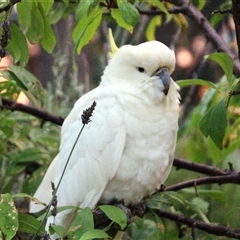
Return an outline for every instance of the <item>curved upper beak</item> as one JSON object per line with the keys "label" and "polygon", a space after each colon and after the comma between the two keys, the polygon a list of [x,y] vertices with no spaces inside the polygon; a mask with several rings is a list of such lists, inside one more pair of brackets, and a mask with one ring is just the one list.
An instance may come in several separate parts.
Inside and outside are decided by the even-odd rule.
{"label": "curved upper beak", "polygon": [[165,95],[167,95],[170,87],[170,77],[169,72],[167,68],[161,68],[160,71],[155,74],[155,76],[159,77],[161,80],[163,84],[164,88],[163,92],[164,92]]}

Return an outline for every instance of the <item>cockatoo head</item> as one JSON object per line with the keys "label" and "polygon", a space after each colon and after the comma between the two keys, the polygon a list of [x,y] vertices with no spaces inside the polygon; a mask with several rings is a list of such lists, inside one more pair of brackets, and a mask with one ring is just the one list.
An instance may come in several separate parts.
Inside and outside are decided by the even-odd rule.
{"label": "cockatoo head", "polygon": [[170,75],[173,71],[175,67],[175,57],[174,52],[161,42],[155,41],[149,41],[136,46],[126,45],[119,48],[109,63],[104,72],[102,79],[102,84],[112,85],[113,84],[119,89],[125,89],[129,92],[134,91],[134,94],[139,93],[150,101],[157,102],[161,101],[169,95],[175,94],[177,96],[177,91],[178,87],[170,77]]}

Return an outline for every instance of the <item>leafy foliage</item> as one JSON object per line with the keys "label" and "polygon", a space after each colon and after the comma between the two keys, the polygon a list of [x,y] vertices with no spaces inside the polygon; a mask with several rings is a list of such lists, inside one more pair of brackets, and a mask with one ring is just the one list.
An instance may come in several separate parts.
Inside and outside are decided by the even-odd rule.
{"label": "leafy foliage", "polygon": [[114,222],[119,224],[122,230],[126,227],[127,223],[127,218],[125,213],[119,208],[114,206],[102,205],[98,207],[105,213],[108,218]]}
{"label": "leafy foliage", "polygon": [[0,197],[0,213],[2,217],[1,218],[0,228],[3,235],[6,240],[10,240],[15,236],[16,232],[18,229],[18,218],[17,211],[12,198],[10,194],[6,193],[7,194],[1,194]]}
{"label": "leafy foliage", "polygon": [[227,108],[226,110],[227,104],[227,100],[225,97],[224,99],[210,109],[204,116],[201,120],[200,123],[200,128],[203,133],[206,137],[210,136],[217,146],[221,149],[222,149],[222,144],[224,136],[226,131],[227,125]]}
{"label": "leafy foliage", "polygon": [[[61,56],[56,52],[57,36],[54,26],[62,19],[74,15],[74,27],[70,41],[73,41],[75,53],[80,54],[83,49],[94,37],[96,32],[106,23],[121,32],[118,27],[136,35],[143,27],[146,40],[154,40],[159,27],[171,21],[176,22],[180,33],[186,31],[188,24],[187,19],[181,13],[170,14],[168,10],[175,6],[169,1],[152,1],[146,0],[136,1],[121,0],[111,1],[105,0],[73,1],[33,0],[31,1],[16,1],[18,18],[15,22],[11,19],[12,5],[14,1],[0,2],[0,22],[11,20],[9,31],[0,27],[1,43],[1,55],[7,50],[14,60],[14,65],[0,69],[0,100],[4,98],[17,99],[20,92],[24,92],[33,106],[47,109],[60,115],[66,116],[73,103],[82,93],[82,89],[74,71],[67,87],[64,83],[64,74],[62,70],[69,60],[66,56]],[[45,170],[58,151],[60,131],[58,127],[41,121],[31,116],[1,109],[0,114],[0,167],[0,189],[1,193],[0,202],[0,232],[3,239],[11,240],[17,231],[33,234],[37,232],[39,236],[44,236],[44,227],[39,227],[44,215],[38,218],[17,212],[14,202],[20,196],[10,195],[16,192],[26,192],[21,195],[21,199],[32,199],[29,194],[33,194],[40,182]],[[217,189],[209,186],[204,188],[187,189],[176,192],[157,193],[145,200],[151,211],[142,218],[134,216],[134,222],[128,225],[125,213],[116,207],[108,205],[98,206],[112,222],[104,229],[95,229],[92,211],[88,208],[80,210],[68,236],[82,240],[115,237],[126,234],[132,239],[173,239],[183,228],[185,232],[184,239],[188,239],[190,230],[185,226],[180,226],[179,230],[175,225],[159,217],[153,210],[162,209],[183,214],[207,223],[214,222],[238,227],[239,195],[233,188],[224,186]],[[191,113],[189,118],[180,127],[178,153],[194,161],[223,166],[238,153],[240,142],[240,123],[238,110],[239,106],[239,79],[233,75],[234,64],[230,56],[225,53],[213,53],[205,57],[205,61],[213,61],[219,65],[224,75],[215,83],[197,78],[187,79],[176,81],[182,88],[196,86],[208,88],[200,103]],[[54,84],[48,84],[47,89],[43,89],[38,79],[25,68],[29,60],[28,43],[39,44],[46,52],[56,54],[53,70]],[[157,10],[163,13],[149,17],[144,29],[141,12],[149,12]],[[222,20],[222,14],[214,14],[211,18],[211,24],[214,26]],[[63,238],[64,232],[62,226],[52,225],[51,231],[56,232]],[[189,1],[200,10],[204,9],[206,1]],[[169,181],[182,181],[189,173],[179,177],[171,176]],[[117,230],[126,229],[126,233],[121,235],[121,231],[112,231],[117,224]],[[220,7],[229,6],[229,0]],[[213,236],[206,236],[210,239],[218,239]],[[203,232],[197,236],[206,237]],[[66,206],[63,211],[74,206]]]}
{"label": "leafy foliage", "polygon": [[[36,218],[30,215],[26,214],[18,214],[19,226],[19,231],[29,233],[34,234],[38,231],[38,227],[40,223]],[[44,226],[42,226],[38,234],[38,236],[43,236],[44,234]]]}

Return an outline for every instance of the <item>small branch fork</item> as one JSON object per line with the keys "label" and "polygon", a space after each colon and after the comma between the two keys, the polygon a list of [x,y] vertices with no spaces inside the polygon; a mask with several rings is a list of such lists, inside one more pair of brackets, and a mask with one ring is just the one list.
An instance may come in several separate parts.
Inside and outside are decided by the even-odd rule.
{"label": "small branch fork", "polygon": [[236,172],[232,172],[227,175],[215,176],[210,176],[202,177],[195,179],[186,181],[179,183],[166,187],[165,187],[163,191],[177,191],[186,188],[191,187],[195,187],[199,185],[212,184],[220,184],[218,185],[230,183],[235,184],[240,184],[240,174]]}
{"label": "small branch fork", "polygon": [[169,186],[162,189],[160,190],[163,191],[177,191],[186,188],[191,187],[195,187],[199,185],[210,184],[220,184],[218,185],[230,183],[235,184],[240,184],[240,173],[235,171],[231,163],[229,163],[229,170],[222,170],[218,168],[204,164],[196,163],[192,162],[179,158],[175,158],[173,164],[177,169],[184,169],[208,175],[204,177],[200,177],[196,179],[186,181]]}

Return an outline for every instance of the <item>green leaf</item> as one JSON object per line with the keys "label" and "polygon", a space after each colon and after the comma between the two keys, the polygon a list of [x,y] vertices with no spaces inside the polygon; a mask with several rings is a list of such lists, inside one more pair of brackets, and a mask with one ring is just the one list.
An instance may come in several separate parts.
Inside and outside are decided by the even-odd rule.
{"label": "green leaf", "polygon": [[1,75],[5,78],[10,82],[14,82],[21,90],[26,90],[27,92],[28,88],[27,85],[17,77],[17,76],[14,72],[7,70],[3,70],[5,71],[1,71]]}
{"label": "green leaf", "polygon": [[50,11],[48,15],[48,20],[50,24],[53,24],[58,22],[63,16],[65,12],[65,6],[63,2],[59,2],[57,6],[54,10]]}
{"label": "green leaf", "polygon": [[91,1],[83,1],[79,2],[76,8],[75,19],[78,21],[85,16],[88,16],[88,10],[91,3]]}
{"label": "green leaf", "polygon": [[238,219],[240,212],[240,207],[233,207],[225,216],[226,221],[229,223],[229,222],[232,217],[234,222],[236,218],[237,219]]}
{"label": "green leaf", "polygon": [[161,24],[162,17],[160,15],[158,16],[153,17],[149,23],[147,28],[146,31],[146,37],[148,41],[154,40],[156,39],[155,37],[156,27],[160,26]]}
{"label": "green leaf", "polygon": [[159,1],[153,1],[149,0],[148,2],[150,2],[148,3],[156,7],[157,7],[167,15],[169,15],[169,13],[166,7],[163,2]]}
{"label": "green leaf", "polygon": [[191,203],[194,211],[194,209],[198,209],[196,210],[200,209],[204,214],[207,214],[209,209],[209,202],[206,201],[199,197],[194,197],[191,201]]}
{"label": "green leaf", "polygon": [[7,46],[7,50],[11,56],[12,56],[16,63],[17,62],[20,60],[21,56],[21,52],[17,44],[19,42],[16,42],[12,40],[10,40]]}
{"label": "green leaf", "polygon": [[39,41],[42,37],[44,33],[44,24],[41,12],[40,11],[37,2],[34,1],[32,7],[32,11],[25,13],[31,16],[31,18],[27,20],[31,22],[27,23],[28,27],[26,28],[26,32],[25,34],[28,39],[30,43],[35,44],[39,42]]}
{"label": "green leaf", "polygon": [[74,28],[72,36],[75,44],[75,48],[76,48],[78,54],[80,53],[83,47],[84,46],[92,39],[97,29],[101,22],[103,11],[104,10],[100,8],[96,8],[89,16],[83,16],[79,21],[76,27]]}
{"label": "green leaf", "polygon": [[22,89],[21,89],[29,99],[33,105],[37,107],[41,107],[43,102],[43,90],[39,80],[32,74],[22,67],[12,65],[8,67],[11,72],[17,77],[19,86],[20,86],[20,83],[22,83]]}
{"label": "green leaf", "polygon": [[7,47],[8,52],[12,55],[16,62],[19,61],[21,65],[21,66],[25,66],[27,63],[29,58],[28,47],[27,43],[26,38],[23,33],[15,23],[11,23],[10,28],[11,35],[11,39]]}
{"label": "green leaf", "polygon": [[227,97],[223,99],[219,102],[219,103],[212,107],[203,117],[200,121],[200,128],[202,132],[207,138],[209,135],[219,149],[222,149],[222,144],[225,134],[227,126]]}
{"label": "green leaf", "polygon": [[140,18],[139,12],[137,10],[133,5],[126,0],[117,0],[118,8],[119,6],[120,13],[122,17],[125,21],[126,23],[132,25],[130,26],[135,26],[138,22]]}
{"label": "green leaf", "polygon": [[191,0],[192,4],[196,6],[197,9],[198,7],[198,10],[202,10],[206,3],[206,1],[198,0]]}
{"label": "green leaf", "polygon": [[119,224],[122,230],[123,229],[126,227],[127,223],[127,219],[126,215],[123,211],[123,210],[115,206],[107,205],[102,205],[98,207],[106,214],[106,215],[110,220],[114,222]]}
{"label": "green leaf", "polygon": [[110,238],[110,237],[105,231],[98,229],[92,229],[92,230],[85,233],[84,233],[80,239],[81,240],[89,240],[103,238]]}
{"label": "green leaf", "polygon": [[231,58],[228,54],[218,52],[220,53],[213,53],[207,56],[205,60],[210,59],[218,63],[224,72],[224,73],[226,76],[229,83],[232,84],[232,80],[233,66],[233,62]]}
{"label": "green leaf", "polygon": [[30,27],[32,19],[32,14],[31,14],[33,11],[33,0],[28,0],[30,1],[22,1],[17,3],[17,9],[21,25],[26,29],[28,29]]}
{"label": "green leaf", "polygon": [[94,223],[93,216],[92,212],[90,208],[83,208],[85,209],[81,209],[81,210],[78,214],[72,225],[73,228],[78,230],[76,232],[74,235],[76,238],[77,239],[78,239],[85,233],[94,229]]}
{"label": "green leaf", "polygon": [[152,239],[152,238],[155,234],[157,230],[157,226],[155,222],[151,220],[147,219],[145,219],[142,225],[139,225],[134,222],[132,223],[130,228],[131,230],[131,239]]}
{"label": "green leaf", "polygon": [[111,9],[111,15],[116,21],[119,26],[124,28],[130,32],[131,34],[133,31],[133,26],[125,22],[125,21],[122,17],[120,13],[120,10],[118,9]]}
{"label": "green leaf", "polygon": [[101,0],[88,0],[89,4],[87,15],[91,14],[91,12],[97,9],[99,5],[99,2],[100,4]]}
{"label": "green leaf", "polygon": [[[1,71],[1,75],[8,80],[5,84],[10,84],[10,87],[14,87],[14,82],[17,87],[16,87],[15,91],[20,90],[24,92],[34,106],[39,107],[43,106],[42,105],[43,99],[43,90],[41,85],[38,79],[32,74],[22,67],[18,66],[13,66],[13,65],[8,67],[9,70]],[[8,91],[10,90],[5,86]],[[18,86],[19,89],[17,89]]]}
{"label": "green leaf", "polygon": [[4,239],[7,240],[12,240],[15,235],[17,231],[19,226],[17,209],[16,209],[12,198],[10,194],[6,193],[7,194],[1,194],[0,197],[0,229],[1,231],[4,235]]}
{"label": "green leaf", "polygon": [[68,0],[63,0],[64,5],[67,7],[69,7],[70,1]]}
{"label": "green leaf", "polygon": [[15,124],[15,122],[14,121],[10,119],[6,119],[2,117],[1,118],[0,125],[0,129],[8,138],[12,137],[14,133],[13,128]]}
{"label": "green leaf", "polygon": [[44,12],[44,15],[47,15],[51,9],[53,5],[54,1],[55,0],[42,0],[37,2],[39,3],[37,4],[41,4],[41,7]]}
{"label": "green leaf", "polygon": [[[19,231],[32,234],[36,233],[41,223],[40,221],[39,221],[34,217],[32,215],[19,213],[18,217],[19,221]],[[45,232],[44,227],[44,225],[43,225],[38,232],[37,236],[43,236]]]}
{"label": "green leaf", "polygon": [[215,27],[217,23],[223,19],[224,15],[220,13],[217,13],[213,14],[210,18],[210,22],[213,27]]}
{"label": "green leaf", "polygon": [[155,221],[157,225],[156,231],[154,235],[147,239],[149,240],[164,239],[165,239],[165,234],[164,232],[165,228],[164,224],[158,215],[154,212],[152,212],[153,216],[155,219]]}
{"label": "green leaf", "polygon": [[64,237],[64,233],[65,231],[64,227],[60,225],[55,225],[53,224],[49,226],[49,231],[51,234],[56,233],[57,233],[60,238],[62,239]]}
{"label": "green leaf", "polygon": [[[0,85],[1,97],[4,97],[14,100],[16,99],[16,96],[18,96],[20,92],[20,90],[16,83],[17,82],[11,81],[3,81],[5,82],[0,82]],[[1,76],[3,76],[3,72],[1,72]]]}
{"label": "green leaf", "polygon": [[166,210],[169,209],[170,206],[177,204],[183,205],[185,204],[185,200],[184,199],[181,195],[175,192],[167,192],[159,193],[159,192],[152,195],[151,196],[151,197],[146,199],[146,203],[149,208],[154,209],[162,209]]}
{"label": "green leaf", "polygon": [[[226,197],[227,197],[225,192],[218,190],[211,190],[199,189],[198,187],[197,191],[198,195],[202,197],[207,197],[211,199],[212,200],[219,201],[217,202],[225,203],[226,201]],[[194,188],[187,188],[189,189],[185,189],[181,190],[182,192],[190,194],[195,196],[196,194],[196,189]]]}
{"label": "green leaf", "polygon": [[89,16],[91,13],[92,12],[98,9],[99,7],[99,2],[100,4],[101,0],[86,0],[88,1],[83,1],[79,2],[77,7],[75,17],[76,15],[76,20],[80,20],[83,16]]}
{"label": "green leaf", "polygon": [[56,39],[55,35],[45,14],[41,4],[39,2],[39,10],[42,16],[43,23],[44,25],[44,30],[42,38],[40,39],[40,43],[43,48],[49,53],[53,53],[52,52],[56,44]]}
{"label": "green leaf", "polygon": [[204,86],[216,89],[217,90],[219,90],[217,86],[213,83],[205,80],[199,79],[186,79],[182,80],[177,80],[176,82],[181,88],[190,86],[197,85]]}
{"label": "green leaf", "polygon": [[14,162],[20,163],[31,162],[38,161],[39,159],[43,160],[48,158],[47,152],[44,153],[43,150],[41,150],[37,148],[29,147],[31,148],[27,148],[21,151],[20,153],[18,152],[12,155],[11,156],[12,159],[14,159]]}

